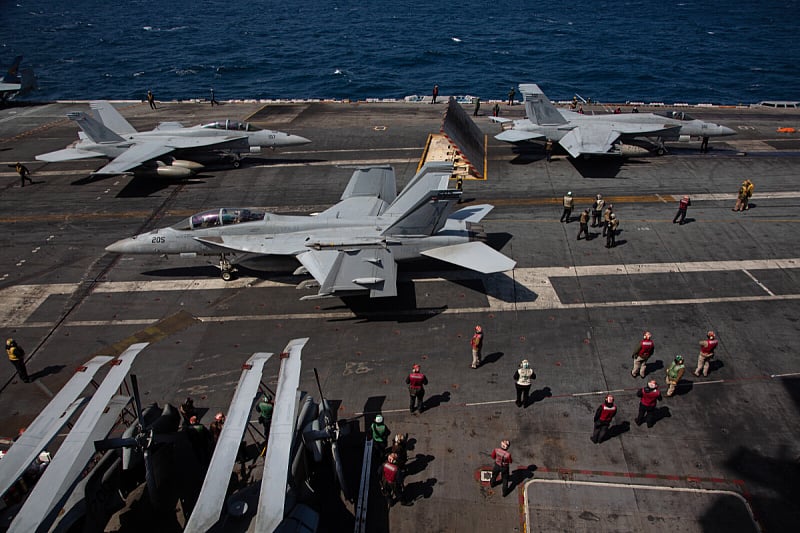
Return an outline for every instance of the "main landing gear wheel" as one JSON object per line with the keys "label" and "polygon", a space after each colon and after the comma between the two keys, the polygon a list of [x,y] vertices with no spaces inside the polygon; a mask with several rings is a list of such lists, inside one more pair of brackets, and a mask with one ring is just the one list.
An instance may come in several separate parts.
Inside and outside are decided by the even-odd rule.
{"label": "main landing gear wheel", "polygon": [[222,271],[221,272],[221,277],[225,282],[230,281],[233,279],[233,275],[232,271],[228,270],[224,270]]}
{"label": "main landing gear wheel", "polygon": [[237,169],[241,166],[241,161],[237,159],[233,161],[233,167]]}

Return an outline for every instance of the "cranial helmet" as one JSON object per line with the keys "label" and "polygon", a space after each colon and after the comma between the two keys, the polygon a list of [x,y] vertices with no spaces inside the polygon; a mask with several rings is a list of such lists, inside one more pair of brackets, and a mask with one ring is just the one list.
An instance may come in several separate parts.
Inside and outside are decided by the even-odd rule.
{"label": "cranial helmet", "polygon": [[611,404],[613,404],[614,400],[614,398],[612,395],[608,395],[606,398],[606,403]]}
{"label": "cranial helmet", "polygon": [[683,359],[684,360],[682,355],[677,355],[675,358],[675,362],[680,363],[678,364],[683,363]]}
{"label": "cranial helmet", "polygon": [[421,368],[420,369],[420,365],[416,364],[412,365],[412,372],[419,372]]}
{"label": "cranial helmet", "polygon": [[475,332],[479,332],[478,333],[482,332],[482,327],[480,325],[476,325],[475,328]]}
{"label": "cranial helmet", "polygon": [[651,338],[651,332],[647,331],[645,331],[642,338],[647,339]]}
{"label": "cranial helmet", "polygon": [[529,368],[529,361],[526,359],[521,362],[521,364],[522,368],[526,368],[525,369]]}
{"label": "cranial helmet", "polygon": [[375,422],[378,423],[383,423],[383,416],[379,414],[375,418]]}
{"label": "cranial helmet", "polygon": [[395,464],[397,460],[397,456],[398,457],[396,453],[390,453],[388,457],[388,462],[392,464]]}
{"label": "cranial helmet", "polygon": [[510,444],[510,441],[508,440],[502,440],[501,443],[501,448],[505,450],[509,448]]}
{"label": "cranial helmet", "polygon": [[708,331],[707,333],[707,337],[712,339],[715,338],[715,334],[714,331]]}
{"label": "cranial helmet", "polygon": [[15,340],[12,338],[8,338],[6,341],[6,346],[11,346],[15,344]]}
{"label": "cranial helmet", "polygon": [[648,383],[648,387],[651,389],[656,389],[657,387],[657,382],[654,380],[650,380]]}
{"label": "cranial helmet", "polygon": [[572,192],[570,190],[567,194],[568,196],[572,196]]}
{"label": "cranial helmet", "polygon": [[215,420],[218,421],[224,421],[225,417],[223,413],[222,412],[218,412],[215,416]]}

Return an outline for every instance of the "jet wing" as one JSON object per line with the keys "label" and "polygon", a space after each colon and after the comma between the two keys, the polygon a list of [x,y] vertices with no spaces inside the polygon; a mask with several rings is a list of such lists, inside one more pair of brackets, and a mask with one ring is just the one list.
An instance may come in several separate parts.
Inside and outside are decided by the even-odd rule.
{"label": "jet wing", "polygon": [[369,297],[389,297],[397,295],[396,279],[397,275],[396,263],[389,249],[376,247],[351,250],[310,250],[295,256],[320,285],[318,296],[334,296],[338,293],[348,293],[369,291]]}
{"label": "jet wing", "polygon": [[59,162],[95,158],[102,157],[106,157],[106,154],[98,152],[73,148],[67,148],[65,149],[59,150],[35,156],[36,161],[37,160],[48,162]]}
{"label": "jet wing", "polygon": [[486,274],[508,271],[515,267],[516,262],[485,244],[477,241],[436,248],[420,252],[424,256],[430,257]]}
{"label": "jet wing", "polygon": [[275,396],[275,402],[266,452],[254,529],[255,533],[274,533],[284,518],[286,506],[286,496],[290,467],[292,443],[295,438],[296,409],[302,361],[302,351],[309,338],[300,338],[289,341],[282,354],[278,380]]}
{"label": "jet wing", "polygon": [[265,363],[273,354],[258,351],[248,359],[244,366],[227,415],[223,428],[216,445],[199,495],[191,516],[183,532],[200,533],[208,531],[219,519],[223,504],[225,503],[227,486],[247,424],[253,401],[257,394]]}
{"label": "jet wing", "polygon": [[113,358],[108,356],[96,356],[81,367],[64,386],[41,412],[9,450],[0,463],[0,496],[8,489],[47,445],[61,428],[67,423],[77,407],[83,404],[83,399],[77,399],[79,394],[84,390],[101,366]]}
{"label": "jet wing", "polygon": [[108,164],[100,169],[94,172],[94,174],[121,174],[129,171],[148,161],[152,160],[158,157],[173,152],[174,148],[168,147],[162,143],[148,142],[147,143],[135,144]]}
{"label": "jet wing", "polygon": [[514,129],[510,129],[505,131],[504,131],[497,135],[495,135],[495,139],[505,142],[514,143],[540,139],[544,139],[546,136],[542,134],[529,131]]}
{"label": "jet wing", "polygon": [[609,121],[587,125],[582,125],[573,129],[557,142],[573,157],[577,158],[581,155],[604,155],[609,153],[617,141],[622,138],[633,138],[641,136],[675,136],[680,129],[680,125],[666,126],[662,124],[640,123],[630,123]]}
{"label": "jet wing", "polygon": [[615,141],[620,137],[620,133],[614,129],[610,123],[608,124],[599,124],[586,127],[577,127],[572,129],[557,142],[573,157],[576,158],[584,154],[593,154],[595,155],[606,154],[611,150]]}

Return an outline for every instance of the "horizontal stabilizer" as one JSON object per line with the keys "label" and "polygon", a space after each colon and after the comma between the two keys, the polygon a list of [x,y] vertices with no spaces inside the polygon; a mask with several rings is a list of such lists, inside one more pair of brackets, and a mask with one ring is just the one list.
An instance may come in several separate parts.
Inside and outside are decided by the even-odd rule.
{"label": "horizontal stabilizer", "polygon": [[515,143],[540,139],[544,139],[545,135],[529,131],[514,129],[510,129],[505,131],[504,131],[494,137],[496,139],[504,142]]}
{"label": "horizontal stabilizer", "polygon": [[422,255],[486,274],[508,271],[515,267],[516,262],[485,244],[478,241],[436,248],[421,252]]}
{"label": "horizontal stabilizer", "polygon": [[48,162],[58,162],[78,160],[94,158],[105,157],[105,154],[99,152],[69,148],[59,150],[35,156],[36,160]]}
{"label": "horizontal stabilizer", "polygon": [[476,205],[463,208],[451,214],[448,218],[450,220],[456,220],[473,223],[480,222],[494,207],[493,205],[485,204]]}
{"label": "horizontal stabilizer", "polygon": [[504,117],[495,116],[491,116],[490,118],[489,116],[490,121],[497,123],[506,123],[513,122],[513,119],[511,119]]}

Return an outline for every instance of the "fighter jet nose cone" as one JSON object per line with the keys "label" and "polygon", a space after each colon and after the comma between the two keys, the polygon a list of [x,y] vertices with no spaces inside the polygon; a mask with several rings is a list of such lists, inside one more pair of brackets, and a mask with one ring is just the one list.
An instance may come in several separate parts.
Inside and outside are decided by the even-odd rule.
{"label": "fighter jet nose cone", "polygon": [[113,253],[125,253],[126,249],[126,242],[130,239],[123,239],[109,245],[105,247],[105,251]]}
{"label": "fighter jet nose cone", "polygon": [[720,127],[722,134],[727,136],[730,135],[735,135],[736,131],[728,127],[724,126],[720,126]]}
{"label": "fighter jet nose cone", "polygon": [[290,135],[288,136],[290,144],[297,145],[302,145],[311,143],[312,141],[304,137],[297,135]]}

